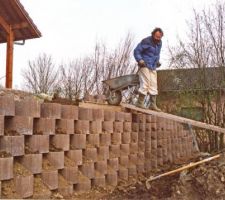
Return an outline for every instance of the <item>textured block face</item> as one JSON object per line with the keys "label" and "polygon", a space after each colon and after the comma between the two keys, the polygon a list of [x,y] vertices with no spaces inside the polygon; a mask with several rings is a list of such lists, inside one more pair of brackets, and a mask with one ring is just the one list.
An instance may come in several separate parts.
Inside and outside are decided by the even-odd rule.
{"label": "textured block face", "polygon": [[106,133],[104,134],[100,134],[100,146],[109,146],[111,143],[111,134]]}
{"label": "textured block face", "polygon": [[139,133],[137,132],[131,132],[131,142],[133,143],[137,143],[138,141]]}
{"label": "textured block face", "polygon": [[62,170],[62,174],[65,179],[71,184],[75,184],[78,183],[78,167],[66,167]]}
{"label": "textured block face", "polygon": [[32,135],[33,133],[33,118],[29,117],[17,116],[14,117],[5,119],[5,128],[6,134],[9,134],[10,136],[10,132],[17,132],[17,134],[24,135]]}
{"label": "textured block face", "polygon": [[118,178],[122,180],[128,180],[128,169],[124,168],[120,168],[118,172]]}
{"label": "textured block face", "polygon": [[89,178],[90,179],[94,178],[95,174],[94,163],[90,162],[86,162],[88,163],[82,163],[84,164],[79,167],[79,168],[83,175]]}
{"label": "textured block face", "polygon": [[90,122],[90,133],[93,134],[98,134],[102,133],[102,121],[98,120],[99,121],[94,121]]}
{"label": "textured block face", "polygon": [[66,155],[77,165],[82,165],[83,162],[82,159],[83,154],[82,156],[82,150],[71,150],[69,151],[68,151]]}
{"label": "textured block face", "polygon": [[103,160],[107,160],[109,157],[109,147],[107,146],[100,146],[98,149],[98,153],[99,159]]}
{"label": "textured block face", "polygon": [[137,165],[138,161],[138,159],[137,154],[130,154],[129,157],[130,162],[136,165]]}
{"label": "textured block face", "polygon": [[113,133],[113,121],[103,121],[103,125],[102,123],[103,127],[103,132],[108,133]]}
{"label": "textured block face", "polygon": [[117,133],[115,132],[111,134],[111,143],[114,144],[121,144],[121,133]]}
{"label": "textured block face", "polygon": [[138,132],[139,130],[139,123],[133,122],[132,125],[132,131],[134,132]]}
{"label": "textured block face", "polygon": [[79,120],[75,122],[75,134],[89,134],[90,132],[90,122],[86,120]]}
{"label": "textured block face", "polygon": [[26,98],[26,99],[18,101],[15,102],[15,115],[20,116],[24,116],[28,117],[39,118],[40,116],[41,108],[40,110],[41,106],[41,105],[39,101],[33,98]]}
{"label": "textured block face", "polygon": [[43,135],[54,135],[55,133],[55,124],[56,120],[55,119],[47,118],[37,118],[39,119],[34,119],[34,134]]}
{"label": "textured block face", "polygon": [[57,169],[63,169],[64,167],[64,152],[50,152],[47,154],[47,158],[52,165]]}
{"label": "textured block face", "polygon": [[127,156],[121,156],[119,159],[119,164],[124,167],[126,167],[124,168],[128,167],[129,163],[129,157]]}
{"label": "textured block face", "polygon": [[138,143],[130,143],[130,153],[133,154],[138,153]]}
{"label": "textured block face", "polygon": [[70,144],[72,149],[85,149],[86,147],[86,135],[84,134],[75,134],[71,136]]}
{"label": "textured block face", "polygon": [[45,103],[41,104],[41,117],[46,118],[60,119],[61,117],[61,105],[56,103]]}
{"label": "textured block face", "polygon": [[115,158],[120,156],[120,145],[110,145],[110,158]]}
{"label": "textured block face", "polygon": [[4,116],[1,116],[0,114],[0,136],[3,135],[4,135]]}
{"label": "textured block face", "polygon": [[136,176],[137,174],[137,170],[136,165],[129,165],[128,168],[128,175],[131,176]]}
{"label": "textured block face", "polygon": [[92,110],[93,116],[93,121],[104,121],[104,110],[100,109],[94,109]]}
{"label": "textured block face", "polygon": [[13,157],[7,157],[5,158],[0,158],[0,181],[4,180],[8,180],[13,178]]}
{"label": "textured block face", "polygon": [[101,160],[103,161],[97,161],[95,164],[95,170],[99,172],[99,173],[104,175],[107,174],[107,161],[105,160]]}
{"label": "textured block face", "polygon": [[122,122],[123,122],[125,117],[124,116],[124,112],[116,112],[115,115],[115,121]]}
{"label": "textured block face", "polygon": [[106,183],[112,186],[116,186],[118,182],[118,178],[117,173],[116,171],[108,171],[108,173],[106,175]]}
{"label": "textured block face", "polygon": [[123,132],[122,135],[122,143],[125,144],[129,144],[131,141],[131,132]]}
{"label": "textured block face", "polygon": [[84,108],[80,107],[78,109],[79,112],[78,117],[79,120],[83,120],[92,121],[93,120],[93,116],[92,109],[88,108]]}
{"label": "textured block face", "polygon": [[108,160],[108,166],[114,170],[117,171],[119,170],[119,162],[118,158],[112,158]]}
{"label": "textured block face", "polygon": [[50,150],[53,150],[51,149],[56,150],[54,149],[58,150],[63,151],[68,151],[70,146],[70,137],[69,135],[65,135],[59,134],[57,135],[51,136],[50,143]]}
{"label": "textured block face", "polygon": [[78,120],[78,108],[77,106],[67,105],[62,105],[61,108],[61,118],[64,119],[69,119]]}
{"label": "textured block face", "polygon": [[26,140],[26,150],[30,152],[31,153],[48,153],[49,151],[49,136],[47,135],[32,135],[34,136],[29,136]]}
{"label": "textured block face", "polygon": [[114,122],[114,132],[121,133],[123,132],[123,122]]}
{"label": "textured block face", "polygon": [[83,149],[83,153],[85,160],[89,162],[89,161],[96,162],[97,160],[97,149],[95,148],[86,148],[84,151]]}
{"label": "textured block face", "polygon": [[78,192],[82,192],[87,191],[91,189],[91,180],[88,178],[84,176],[80,175],[79,178],[78,182],[75,186],[75,191]]}
{"label": "textured block face", "polygon": [[121,154],[122,156],[126,156],[130,154],[130,145],[128,144],[121,144],[120,146],[121,150]]}
{"label": "textured block face", "polygon": [[4,151],[11,154],[13,156],[20,156],[24,155],[25,152],[24,151],[25,147],[24,149],[24,136],[3,136],[0,141],[0,150]]}
{"label": "textured block face", "polygon": [[18,193],[20,197],[25,198],[31,197],[33,194],[34,179],[33,175],[28,175],[30,176],[16,176],[15,179],[15,184],[16,192]]}
{"label": "textured block face", "polygon": [[124,113],[124,121],[127,122],[132,122],[132,114],[130,113]]}
{"label": "textured block face", "polygon": [[50,190],[54,190],[58,188],[58,171],[56,170],[49,170],[47,171],[43,171],[41,175],[42,177],[42,179],[44,183]]}
{"label": "textured block face", "polygon": [[95,147],[99,147],[100,143],[100,138],[99,134],[90,134],[88,135],[87,136],[87,142],[89,146]]}
{"label": "textured block face", "polygon": [[113,111],[108,110],[104,110],[104,121],[115,121],[115,112]]}
{"label": "textured block face", "polygon": [[61,120],[57,120],[56,123],[56,134],[74,134],[74,120],[72,119],[59,119]]}
{"label": "textured block face", "polygon": [[15,116],[15,104],[14,97],[12,96],[0,96],[0,115],[9,116]]}
{"label": "textured block face", "polygon": [[93,178],[91,184],[92,182],[92,186],[101,187],[105,187],[106,184],[105,177],[104,175],[96,175],[94,179]]}
{"label": "textured block face", "polygon": [[24,155],[21,159],[22,166],[23,164],[28,170],[34,174],[38,174],[42,172],[42,154],[28,154]]}

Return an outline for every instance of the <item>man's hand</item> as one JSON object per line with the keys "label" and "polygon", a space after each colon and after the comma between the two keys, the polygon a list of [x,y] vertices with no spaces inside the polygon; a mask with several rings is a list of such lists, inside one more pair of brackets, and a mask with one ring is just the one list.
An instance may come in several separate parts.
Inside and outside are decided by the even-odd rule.
{"label": "man's hand", "polygon": [[138,65],[141,69],[143,67],[147,67],[144,61],[145,60],[140,60],[138,63]]}
{"label": "man's hand", "polygon": [[159,62],[157,62],[156,66],[158,69],[161,65],[161,63]]}

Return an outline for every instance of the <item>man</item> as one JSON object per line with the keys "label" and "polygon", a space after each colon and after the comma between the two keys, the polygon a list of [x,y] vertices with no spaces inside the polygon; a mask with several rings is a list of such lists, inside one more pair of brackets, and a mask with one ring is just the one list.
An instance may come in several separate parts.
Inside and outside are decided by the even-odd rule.
{"label": "man", "polygon": [[145,108],[144,103],[145,96],[149,93],[151,102],[150,109],[160,112],[161,110],[157,107],[156,102],[156,98],[158,94],[157,83],[157,75],[156,68],[160,66],[159,60],[160,58],[160,53],[162,45],[162,43],[161,39],[163,36],[163,32],[161,28],[155,28],[152,32],[151,36],[148,37],[142,40],[137,46],[134,51],[134,56],[136,60],[138,63],[139,69],[138,73],[140,82],[139,94],[139,98],[136,106],[143,108]]}

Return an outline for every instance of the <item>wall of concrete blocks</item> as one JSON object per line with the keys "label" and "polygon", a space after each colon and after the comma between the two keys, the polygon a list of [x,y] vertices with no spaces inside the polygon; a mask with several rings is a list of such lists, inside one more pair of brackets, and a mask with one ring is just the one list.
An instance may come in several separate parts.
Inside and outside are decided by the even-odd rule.
{"label": "wall of concrete blocks", "polygon": [[4,187],[13,187],[13,194],[21,198],[31,197],[34,198],[46,198],[51,195],[51,191],[57,191],[63,195],[67,196],[75,192],[87,191],[96,186],[117,185],[119,180],[127,180],[131,177],[135,177],[140,173],[147,172],[159,168],[168,163],[173,163],[180,159],[190,157],[194,151],[191,134],[188,131],[184,130],[182,125],[175,122],[143,114],[135,114],[97,109],[91,109],[68,105],[63,105],[52,103],[40,103],[33,99],[26,99],[14,102],[14,98],[9,96],[2,96],[0,99],[0,149],[2,153],[0,157],[0,181],[2,197],[6,198],[11,196]]}

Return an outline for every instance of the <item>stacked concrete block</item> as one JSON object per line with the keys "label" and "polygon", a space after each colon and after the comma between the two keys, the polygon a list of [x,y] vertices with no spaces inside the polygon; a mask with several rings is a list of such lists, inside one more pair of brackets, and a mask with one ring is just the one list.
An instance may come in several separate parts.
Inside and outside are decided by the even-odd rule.
{"label": "stacked concrete block", "polygon": [[0,96],[0,115],[7,116],[15,116],[15,105],[14,96],[10,95],[6,95],[8,96]]}
{"label": "stacked concrete block", "polygon": [[56,120],[52,118],[36,118],[38,119],[34,119],[33,124],[33,133],[39,135],[53,135],[55,134]]}
{"label": "stacked concrete block", "polygon": [[7,180],[9,180],[13,178],[13,157],[1,157],[0,160],[0,181]]}
{"label": "stacked concrete block", "polygon": [[5,124],[4,126],[5,118],[3,115],[0,115],[0,136],[4,135],[4,130]]}

